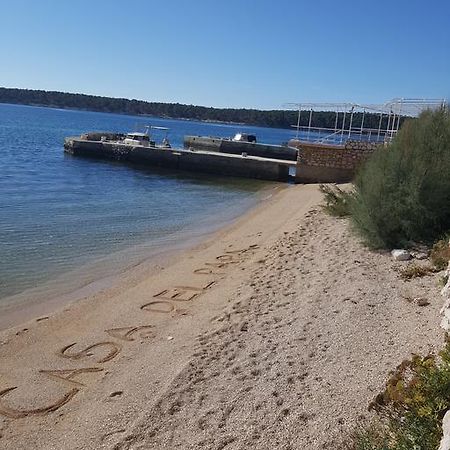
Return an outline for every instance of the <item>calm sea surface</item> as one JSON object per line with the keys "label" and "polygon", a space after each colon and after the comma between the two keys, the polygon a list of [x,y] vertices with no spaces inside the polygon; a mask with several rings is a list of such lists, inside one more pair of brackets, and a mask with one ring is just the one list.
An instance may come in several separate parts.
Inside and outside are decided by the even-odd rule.
{"label": "calm sea surface", "polygon": [[294,131],[284,130],[109,114],[0,104],[0,302],[6,303],[17,296],[57,279],[61,280],[83,267],[88,269],[79,272],[80,286],[147,258],[158,249],[165,248],[215,229],[236,217],[258,201],[264,188],[271,184],[258,181],[179,173],[158,170],[134,168],[119,163],[87,160],[63,154],[63,137],[94,130],[127,132],[140,129],[147,124],[169,127],[172,146],[182,146],[184,134],[224,136],[228,137],[239,131],[255,133],[261,142],[278,144],[294,136]]}

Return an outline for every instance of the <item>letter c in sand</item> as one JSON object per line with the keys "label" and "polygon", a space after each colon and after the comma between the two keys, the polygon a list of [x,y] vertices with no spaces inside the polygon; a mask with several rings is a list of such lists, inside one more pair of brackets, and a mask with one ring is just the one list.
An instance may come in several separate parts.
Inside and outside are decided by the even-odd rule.
{"label": "letter c in sand", "polygon": [[[79,392],[79,388],[74,388],[71,390],[62,397],[52,404],[48,406],[27,410],[21,410],[12,408],[5,405],[0,402],[0,414],[9,418],[16,419],[23,418],[32,415],[39,415],[44,414],[55,411],[67,403]],[[0,391],[0,401],[7,395],[18,387],[11,387]]]}

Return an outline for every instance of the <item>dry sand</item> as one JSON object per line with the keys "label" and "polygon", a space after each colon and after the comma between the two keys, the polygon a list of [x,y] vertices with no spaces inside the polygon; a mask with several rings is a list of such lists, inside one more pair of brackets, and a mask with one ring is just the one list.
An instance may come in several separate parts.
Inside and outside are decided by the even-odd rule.
{"label": "dry sand", "polygon": [[[388,371],[413,352],[426,352],[441,345],[442,337],[438,327],[440,302],[435,275],[406,283],[399,279],[395,262],[386,254],[369,252],[351,235],[347,221],[326,216],[318,206],[322,198],[316,185],[285,188],[234,224],[196,248],[180,253],[172,263],[149,275],[79,301],[48,317],[0,333],[0,449],[313,449],[334,448],[358,417],[367,414],[367,405],[382,386]],[[427,297],[431,305],[419,307],[413,297]]]}

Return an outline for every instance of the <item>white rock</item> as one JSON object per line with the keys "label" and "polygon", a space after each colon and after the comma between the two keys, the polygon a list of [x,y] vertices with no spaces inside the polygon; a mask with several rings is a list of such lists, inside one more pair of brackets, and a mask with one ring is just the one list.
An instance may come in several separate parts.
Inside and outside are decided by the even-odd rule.
{"label": "white rock", "polygon": [[[447,303],[450,303],[450,264],[448,269],[446,275],[448,278],[446,284],[442,289],[441,291],[441,295],[443,296]],[[447,304],[447,307],[449,307],[450,305]]]}
{"label": "white rock", "polygon": [[406,261],[411,259],[412,258],[411,254],[407,251],[403,249],[395,249],[391,251],[391,254],[394,259],[398,261]]}
{"label": "white rock", "polygon": [[450,450],[450,411],[449,409],[444,416],[442,425],[443,431],[443,436],[441,440],[440,445],[438,450]]}
{"label": "white rock", "polygon": [[440,327],[444,329],[444,330],[448,330],[450,327],[450,322],[447,317],[443,317],[440,323]]}
{"label": "white rock", "polygon": [[441,323],[441,327],[447,331],[450,331],[450,262],[445,274],[449,277],[446,284],[441,291],[441,293],[444,299],[444,303],[442,308],[440,312],[443,316]]}
{"label": "white rock", "polygon": [[[450,329],[450,266],[450,262],[445,274],[449,277],[446,284],[441,292],[444,298],[444,304],[440,313],[444,315],[441,322],[441,327],[447,331]],[[440,445],[438,450],[450,450],[450,409],[444,416],[442,424],[443,434]]]}

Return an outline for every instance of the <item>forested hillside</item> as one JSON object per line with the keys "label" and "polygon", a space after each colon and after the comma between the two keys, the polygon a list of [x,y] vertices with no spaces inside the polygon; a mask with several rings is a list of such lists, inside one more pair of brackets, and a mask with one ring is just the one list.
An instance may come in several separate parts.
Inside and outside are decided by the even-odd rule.
{"label": "forested hillside", "polygon": [[[288,128],[297,123],[297,111],[287,110],[265,110],[225,108],[218,108],[172,103],[150,102],[132,99],[116,98],[51,91],[8,88],[0,88],[0,103],[5,103],[64,108],[136,115],[148,115],[169,118],[176,118],[207,121],[230,122],[269,127]],[[314,112],[312,126],[333,128],[335,124],[335,112]],[[368,128],[378,128],[379,116],[374,114],[365,114],[364,126]],[[355,114],[353,120],[353,126],[358,127],[361,122],[361,114]],[[308,126],[308,115],[306,111],[301,117],[301,125]]]}

